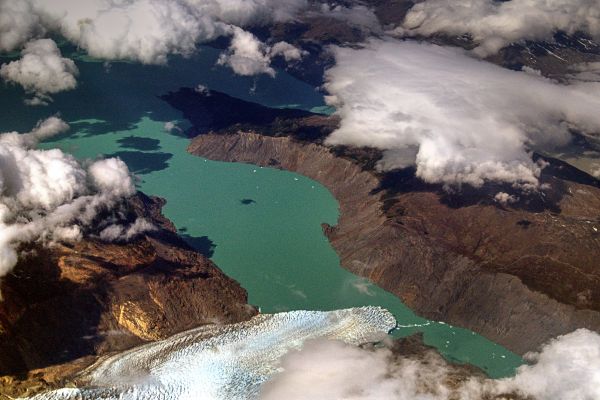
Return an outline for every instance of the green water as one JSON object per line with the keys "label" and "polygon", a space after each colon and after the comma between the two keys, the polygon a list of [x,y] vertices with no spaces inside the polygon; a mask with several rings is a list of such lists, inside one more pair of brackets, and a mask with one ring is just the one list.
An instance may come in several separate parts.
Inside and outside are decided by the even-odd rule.
{"label": "green water", "polygon": [[223,271],[240,282],[249,291],[249,302],[259,306],[264,313],[297,309],[318,309],[325,310],[365,305],[378,305],[389,309],[397,318],[399,325],[396,335],[401,336],[422,331],[428,344],[434,345],[449,358],[478,365],[494,377],[509,375],[523,360],[505,349],[472,332],[417,317],[394,296],[341,268],[338,257],[321,231],[321,223],[335,224],[338,217],[338,203],[322,185],[305,177],[289,172],[243,164],[215,162],[190,155],[185,151],[189,141],[180,135],[165,133],[164,122],[175,121],[182,130],[187,126],[181,114],[156,97],[180,87],[202,84],[237,97],[271,106],[292,106],[307,109],[323,109],[323,97],[311,87],[282,72],[276,77],[242,78],[214,65],[217,51],[206,48],[199,56],[189,60],[174,60],[168,68],[116,63],[109,66],[83,59],[78,59],[80,86],[74,91],[57,95],[50,106],[34,108],[22,105],[23,93],[18,88],[0,86],[0,131],[16,130],[28,131],[37,120],[58,113],[71,124],[71,132],[44,144],[47,148],[58,147],[79,157],[120,156],[138,176],[138,187],[146,193],[167,198],[164,212],[175,224],[188,242],[211,257]]}

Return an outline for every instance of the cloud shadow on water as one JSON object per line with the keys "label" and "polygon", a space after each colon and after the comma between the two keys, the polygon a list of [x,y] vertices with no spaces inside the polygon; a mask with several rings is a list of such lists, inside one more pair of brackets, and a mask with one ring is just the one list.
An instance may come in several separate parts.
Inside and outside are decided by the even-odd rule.
{"label": "cloud shadow on water", "polygon": [[172,154],[163,152],[150,153],[138,151],[119,151],[105,156],[108,158],[113,157],[118,157],[126,163],[131,171],[136,174],[141,174],[141,175],[163,170],[169,167],[168,161],[174,156]]}
{"label": "cloud shadow on water", "polygon": [[129,136],[118,140],[117,141],[122,148],[126,148],[133,149],[141,151],[155,151],[160,150],[160,141],[157,139],[146,138],[144,137]]}

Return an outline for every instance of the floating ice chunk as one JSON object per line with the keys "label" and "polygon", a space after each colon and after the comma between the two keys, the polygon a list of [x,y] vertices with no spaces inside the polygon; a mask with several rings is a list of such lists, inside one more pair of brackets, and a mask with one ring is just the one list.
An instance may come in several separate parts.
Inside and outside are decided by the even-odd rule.
{"label": "floating ice chunk", "polygon": [[397,325],[397,328],[407,328],[424,327],[430,325],[431,323],[429,320],[428,322],[420,324],[413,324],[401,325]]}
{"label": "floating ice chunk", "polygon": [[244,400],[257,398],[261,385],[279,370],[279,361],[283,355],[292,350],[300,348],[306,340],[321,338],[344,341],[349,344],[357,345],[378,340],[396,326],[395,318],[386,310],[378,307],[363,307],[336,311],[295,311],[284,313],[259,315],[246,322],[231,325],[202,327],[179,334],[165,340],[147,344],[101,360],[84,372],[80,380],[85,386],[81,388],[60,389],[34,396],[31,400],[90,400],[95,399],[144,400],[148,399],[175,400]]}

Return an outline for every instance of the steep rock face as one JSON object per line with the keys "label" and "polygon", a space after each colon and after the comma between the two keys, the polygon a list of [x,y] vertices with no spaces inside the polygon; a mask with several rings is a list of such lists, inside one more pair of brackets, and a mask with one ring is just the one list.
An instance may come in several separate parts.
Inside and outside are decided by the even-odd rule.
{"label": "steep rock face", "polygon": [[[245,320],[256,314],[256,310],[247,304],[247,293],[239,284],[222,273],[214,263],[192,249],[176,235],[174,226],[160,214],[161,200],[139,194],[131,200],[132,212],[152,222],[158,229],[143,235],[130,243],[108,243],[89,238],[72,245],[60,245],[50,248],[31,246],[29,255],[23,256],[13,273],[0,282],[3,300],[0,304],[0,378],[0,393],[12,394],[19,393],[20,388],[32,390],[36,381],[39,388],[58,383],[72,372],[79,370],[99,355],[128,348],[140,343],[165,338],[179,332],[208,323],[231,323]],[[8,375],[18,376],[26,381],[20,382]]]}
{"label": "steep rock face", "polygon": [[597,291],[600,275],[595,261],[600,252],[600,189],[593,185],[555,178],[555,184],[568,194],[557,200],[558,209],[526,210],[476,202],[458,207],[446,203],[440,194],[426,188],[393,193],[382,189],[381,177],[347,158],[335,156],[331,150],[318,144],[297,141],[288,137],[273,137],[241,132],[227,135],[207,134],[195,137],[188,150],[193,154],[216,160],[246,162],[264,166],[274,166],[300,173],[323,183],[340,202],[341,215],[337,226],[324,228],[345,269],[370,279],[398,296],[410,307],[427,318],[442,320],[472,329],[522,355],[553,337],[583,326],[600,332],[600,304]]}

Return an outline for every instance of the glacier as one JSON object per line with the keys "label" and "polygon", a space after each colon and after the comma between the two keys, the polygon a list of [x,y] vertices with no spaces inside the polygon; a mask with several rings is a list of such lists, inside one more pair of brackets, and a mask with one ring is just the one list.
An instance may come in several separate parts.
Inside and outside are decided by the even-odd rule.
{"label": "glacier", "polygon": [[260,314],[248,321],[229,325],[208,325],[187,331],[163,340],[143,345],[121,353],[103,358],[84,371],[77,380],[82,386],[78,388],[65,388],[35,395],[30,400],[199,400],[249,400],[258,399],[261,385],[280,369],[279,360],[289,351],[300,349],[305,341],[316,339],[338,340],[354,345],[378,341],[396,326],[396,320],[389,311],[379,307],[362,307],[333,311],[295,311],[273,314]]}

